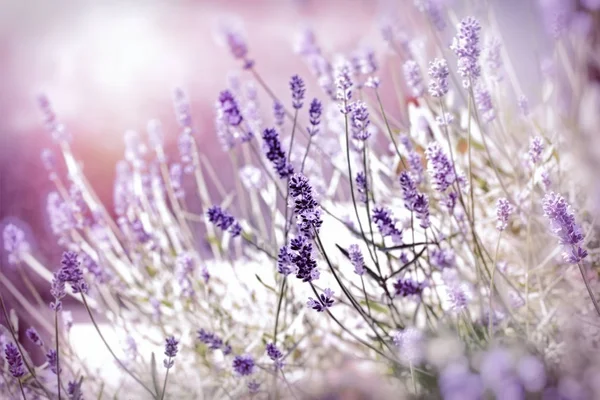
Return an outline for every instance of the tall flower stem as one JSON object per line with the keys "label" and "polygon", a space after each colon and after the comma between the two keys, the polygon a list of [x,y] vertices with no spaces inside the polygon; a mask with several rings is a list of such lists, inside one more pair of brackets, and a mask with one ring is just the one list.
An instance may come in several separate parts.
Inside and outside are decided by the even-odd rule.
{"label": "tall flower stem", "polygon": [[577,264],[583,280],[591,300],[597,313],[600,317],[600,306],[594,294],[584,269],[583,265],[579,262]]}
{"label": "tall flower stem", "polygon": [[[170,368],[167,368],[167,370],[165,374],[164,382],[163,383],[163,387],[161,392],[161,396],[160,400],[163,400],[166,392],[167,382],[169,374]],[[167,364],[170,364],[171,360],[171,356],[170,358],[169,356]]]}
{"label": "tall flower stem", "polygon": [[18,382],[21,393],[24,400],[26,400],[26,396],[24,390],[23,385],[20,379],[21,378],[18,378]]}
{"label": "tall flower stem", "polygon": [[61,388],[60,371],[61,373],[60,366],[60,353],[59,342],[58,319],[58,310],[55,310],[54,320],[55,334],[56,357],[56,369],[57,383],[58,399],[61,400]]}

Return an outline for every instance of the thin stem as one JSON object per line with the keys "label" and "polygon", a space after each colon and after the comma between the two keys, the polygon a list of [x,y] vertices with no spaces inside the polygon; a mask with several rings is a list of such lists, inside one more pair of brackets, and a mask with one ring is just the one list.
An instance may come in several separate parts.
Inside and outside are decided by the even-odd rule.
{"label": "thin stem", "polygon": [[[167,371],[166,371],[161,394],[161,400],[163,400],[166,392],[167,382],[169,374],[170,368],[167,368]],[[167,363],[168,364],[170,364],[171,360],[171,357],[169,357]]]}
{"label": "thin stem", "polygon": [[280,292],[278,300],[278,304],[276,314],[274,330],[273,339],[274,344],[278,343],[277,342],[278,325],[282,302],[284,296],[284,292],[286,289],[287,276],[284,276],[281,286]]}
{"label": "thin stem", "polygon": [[588,279],[585,272],[584,268],[581,263],[577,263],[585,285],[589,295],[591,299],[595,309],[599,316],[600,316],[600,305],[599,305],[597,300],[594,295]]}
{"label": "thin stem", "polygon": [[391,129],[386,115],[383,106],[381,99],[377,90],[375,90],[375,92],[380,109],[381,112],[389,135],[394,147],[397,154],[400,160],[404,167],[404,168],[408,168],[401,154],[400,153],[398,146],[395,140]]}
{"label": "thin stem", "polygon": [[[61,373],[60,366],[60,354],[59,343],[58,320],[58,312],[59,311],[55,310],[55,316],[54,320],[55,328],[55,335],[56,357],[56,371],[57,381],[58,399],[60,400],[61,398],[61,388],[60,371]],[[58,299],[57,302],[58,304]]]}
{"label": "thin stem", "polygon": [[151,394],[154,399],[158,396],[150,389],[136,376],[131,372],[115,354],[101,332],[99,327],[93,315],[85,297],[83,293],[81,293],[81,297],[85,308],[96,330],[105,346],[115,360],[123,370],[145,389],[149,393]]}
{"label": "thin stem", "polygon": [[492,271],[490,283],[489,303],[488,320],[488,334],[490,338],[493,338],[492,319],[493,321],[493,303],[494,281],[495,273],[497,266],[497,260],[499,249],[502,233],[500,230],[498,237],[496,245],[494,260],[492,267]]}
{"label": "thin stem", "polygon": [[18,381],[19,386],[23,399],[26,400],[26,397],[22,383],[20,379],[20,378],[17,379]]}

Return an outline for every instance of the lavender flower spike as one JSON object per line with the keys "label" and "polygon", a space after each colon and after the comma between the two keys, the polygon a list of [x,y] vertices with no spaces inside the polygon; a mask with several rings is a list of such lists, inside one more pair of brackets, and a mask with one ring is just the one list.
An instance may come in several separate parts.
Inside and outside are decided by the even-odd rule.
{"label": "lavender flower spike", "polygon": [[305,86],[304,81],[297,75],[293,75],[290,81],[290,89],[292,93],[293,107],[298,110],[303,107],[303,101],[305,93]]}
{"label": "lavender flower spike", "polygon": [[363,203],[367,203],[368,199],[368,191],[366,177],[365,173],[361,171],[362,172],[358,172],[355,178],[356,188],[357,193],[358,191],[358,197],[359,201]]}
{"label": "lavender flower spike", "polygon": [[377,226],[380,232],[384,237],[388,236],[392,237],[393,243],[401,243],[402,239],[402,231],[396,228],[396,222],[393,218],[390,210],[386,208],[377,207],[373,209],[373,213],[372,217],[373,221]]}
{"label": "lavender flower spike", "polygon": [[353,244],[349,246],[348,251],[349,257],[351,262],[354,267],[354,272],[359,275],[363,275],[365,271],[365,264],[363,256],[361,251],[358,245]]}
{"label": "lavender flower spike", "polygon": [[232,93],[228,90],[225,90],[220,93],[218,100],[218,105],[219,109],[223,116],[225,122],[228,126],[235,127],[239,126],[242,122],[243,118],[236,100]]}
{"label": "lavender flower spike", "polygon": [[267,354],[272,361],[274,361],[276,367],[279,369],[283,367],[283,354],[277,347],[274,343],[268,343],[266,346],[266,350]]}
{"label": "lavender flower spike", "polygon": [[174,361],[172,359],[176,357],[178,350],[178,346],[179,342],[175,338],[171,336],[165,340],[165,350],[164,354],[169,358],[163,361],[164,367],[170,369],[174,365]]}
{"label": "lavender flower spike", "polygon": [[368,139],[371,135],[368,129],[370,123],[369,114],[367,107],[365,103],[358,100],[352,107],[351,126],[353,138],[357,140],[364,141]]}
{"label": "lavender flower spike", "polygon": [[428,161],[428,171],[432,179],[434,188],[441,193],[447,190],[456,179],[453,166],[451,162],[443,151],[439,144],[436,142],[432,142],[427,148],[425,153]]}
{"label": "lavender flower spike", "polygon": [[529,160],[532,165],[538,164],[540,162],[541,158],[544,148],[544,143],[542,137],[537,136],[531,139],[529,148],[528,153]]}
{"label": "lavender flower spike", "polygon": [[215,205],[209,208],[207,212],[207,215],[210,223],[212,223],[223,230],[228,230],[232,237],[240,236],[241,231],[241,227],[234,217],[220,207]]}
{"label": "lavender flower spike", "polygon": [[513,207],[510,203],[506,198],[499,198],[497,202],[497,207],[496,205],[497,213],[497,223],[496,227],[500,232],[506,229],[508,223],[508,219],[510,215],[514,211]]}
{"label": "lavender flower spike", "polygon": [[310,126],[306,128],[310,136],[314,136],[319,133],[319,126],[323,108],[322,104],[319,100],[315,98],[311,102],[309,110],[309,116]]}
{"label": "lavender flower spike", "polygon": [[44,344],[41,338],[38,333],[34,327],[31,327],[26,330],[26,335],[31,342],[36,345],[42,348]]}
{"label": "lavender flower spike", "polygon": [[62,373],[62,369],[58,370],[58,355],[56,350],[54,349],[50,349],[46,354],[46,359],[50,368],[51,371],[56,375],[60,374],[61,371]]}
{"label": "lavender flower spike", "polygon": [[559,239],[559,243],[566,248],[563,253],[563,257],[567,263],[575,264],[586,258],[588,254],[586,250],[581,247],[584,238],[581,227],[577,224],[571,207],[561,195],[551,192],[545,195],[543,199],[543,207],[544,215],[550,220],[550,228],[553,234]]}
{"label": "lavender flower spike", "polygon": [[10,264],[16,264],[20,262],[23,254],[28,252],[30,248],[25,238],[25,233],[14,224],[7,224],[3,231],[3,238],[4,248],[8,254],[8,260]]}
{"label": "lavender flower spike", "polygon": [[246,376],[251,375],[254,371],[255,363],[253,357],[249,355],[242,355],[240,356],[236,356],[233,361],[232,364],[233,369],[238,375],[242,376]]}
{"label": "lavender flower spike", "polygon": [[282,147],[279,135],[275,129],[271,128],[266,128],[263,133],[264,148],[267,159],[272,162],[274,168],[281,179],[285,179],[292,175],[294,172],[293,166],[288,161],[288,159]]}
{"label": "lavender flower spike", "polygon": [[450,48],[454,51],[458,58],[458,72],[463,78],[463,88],[469,88],[474,81],[480,76],[480,68],[478,61],[481,52],[479,40],[479,36],[481,28],[480,24],[474,17],[466,17],[457,25],[458,35],[454,37]]}
{"label": "lavender flower spike", "polygon": [[326,288],[323,293],[319,295],[319,296],[316,300],[311,297],[310,296],[306,306],[317,311],[318,312],[324,312],[328,308],[332,307],[334,302],[333,297],[334,292],[330,288]]}
{"label": "lavender flower spike", "polygon": [[5,358],[9,367],[9,371],[14,378],[19,378],[25,375],[25,371],[22,358],[18,348],[12,343],[7,343],[5,346]]}
{"label": "lavender flower spike", "polygon": [[407,60],[403,65],[403,71],[406,82],[412,93],[416,97],[421,97],[424,92],[423,80],[420,72],[419,65],[413,60]]}
{"label": "lavender flower spike", "polygon": [[83,272],[80,266],[81,264],[78,258],[78,254],[72,251],[68,251],[63,253],[61,261],[61,268],[57,277],[63,282],[71,284],[74,293],[87,293],[88,289],[88,286],[83,277]]}
{"label": "lavender flower spike", "polygon": [[448,93],[449,88],[448,79],[449,75],[449,71],[448,66],[446,60],[437,58],[429,63],[429,68],[428,73],[431,80],[430,80],[428,88],[429,94],[434,97],[442,97]]}

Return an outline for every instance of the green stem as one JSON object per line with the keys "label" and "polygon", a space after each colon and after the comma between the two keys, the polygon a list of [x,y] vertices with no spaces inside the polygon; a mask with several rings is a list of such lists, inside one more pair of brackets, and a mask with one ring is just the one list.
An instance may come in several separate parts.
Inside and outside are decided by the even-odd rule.
{"label": "green stem", "polygon": [[[170,368],[167,368],[167,371],[166,371],[161,394],[161,400],[163,400],[166,392],[167,382],[169,374]],[[171,357],[169,357],[167,362],[169,365],[171,361]]]}

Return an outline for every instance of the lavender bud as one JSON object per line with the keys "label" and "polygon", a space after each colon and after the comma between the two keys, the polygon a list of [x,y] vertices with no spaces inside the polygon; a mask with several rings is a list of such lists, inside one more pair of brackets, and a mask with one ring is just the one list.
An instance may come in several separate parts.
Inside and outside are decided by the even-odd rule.
{"label": "lavender bud", "polygon": [[354,267],[354,272],[359,275],[363,275],[365,271],[365,264],[363,256],[361,251],[358,245],[353,244],[349,246],[348,251],[349,257],[351,262]]}
{"label": "lavender bud", "polygon": [[21,354],[17,346],[12,343],[7,343],[4,350],[5,354],[5,358],[9,367],[9,371],[14,378],[19,378],[25,375],[25,371]]}
{"label": "lavender bud", "polygon": [[428,73],[431,80],[430,80],[428,88],[429,94],[434,97],[442,97],[448,93],[449,87],[448,83],[449,71],[448,66],[446,60],[437,58],[429,63],[429,68]]}
{"label": "lavender bud", "polygon": [[424,92],[423,80],[420,71],[419,65],[413,60],[407,60],[403,65],[403,70],[404,76],[408,86],[412,93],[416,97],[421,97]]}
{"label": "lavender bud", "polygon": [[333,296],[334,292],[330,288],[326,288],[319,296],[315,301],[311,296],[307,302],[307,307],[317,311],[318,312],[324,312],[328,308],[332,307],[334,301]]}
{"label": "lavender bud", "polygon": [[235,373],[241,376],[247,376],[251,375],[254,371],[255,363],[253,357],[249,355],[241,355],[235,357],[232,363],[232,367]]}
{"label": "lavender bud", "polygon": [[513,207],[510,203],[506,198],[499,198],[497,202],[496,210],[497,218],[497,223],[496,228],[500,231],[505,230],[507,226],[509,217],[514,211]]}
{"label": "lavender bud", "polygon": [[44,344],[41,338],[38,333],[34,327],[31,327],[26,330],[26,335],[31,342],[36,345],[42,348]]}
{"label": "lavender bud", "polygon": [[3,238],[4,248],[8,254],[8,262],[11,264],[17,264],[21,261],[24,254],[30,252],[30,246],[26,240],[24,231],[20,229],[15,225],[9,223],[4,227],[3,234]]}
{"label": "lavender bud", "polygon": [[458,72],[463,78],[463,87],[468,88],[480,75],[480,68],[478,64],[478,59],[480,54],[479,33],[481,29],[480,23],[474,17],[466,17],[457,26],[458,34],[454,37],[450,47],[455,53],[458,58]]}
{"label": "lavender bud", "polygon": [[290,89],[292,93],[293,107],[296,109],[300,109],[303,105],[303,101],[305,93],[305,86],[304,81],[297,75],[293,75],[290,81]]}

